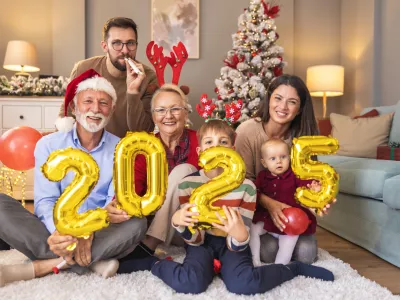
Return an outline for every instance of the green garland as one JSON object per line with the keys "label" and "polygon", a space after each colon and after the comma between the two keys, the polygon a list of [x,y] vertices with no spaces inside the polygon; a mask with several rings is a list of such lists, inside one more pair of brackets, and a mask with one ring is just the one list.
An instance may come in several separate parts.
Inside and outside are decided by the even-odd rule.
{"label": "green garland", "polygon": [[31,76],[27,77],[23,76],[12,76],[10,82],[6,76],[2,75],[0,78],[0,95],[27,96],[61,96],[65,95],[65,91],[67,86],[69,82],[69,79],[62,76],[55,78],[52,77],[43,79],[35,78]]}

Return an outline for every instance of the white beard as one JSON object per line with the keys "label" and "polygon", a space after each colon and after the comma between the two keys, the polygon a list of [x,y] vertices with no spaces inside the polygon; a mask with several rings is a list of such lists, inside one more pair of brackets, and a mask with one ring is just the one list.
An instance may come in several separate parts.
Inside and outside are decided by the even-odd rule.
{"label": "white beard", "polygon": [[[81,124],[83,128],[92,133],[98,132],[99,131],[103,129],[107,124],[110,118],[111,117],[106,117],[102,114],[98,113],[94,113],[90,111],[86,113],[81,113],[77,108],[75,111],[76,121],[80,124]],[[87,122],[87,117],[94,117],[99,118],[102,120],[99,124]]]}

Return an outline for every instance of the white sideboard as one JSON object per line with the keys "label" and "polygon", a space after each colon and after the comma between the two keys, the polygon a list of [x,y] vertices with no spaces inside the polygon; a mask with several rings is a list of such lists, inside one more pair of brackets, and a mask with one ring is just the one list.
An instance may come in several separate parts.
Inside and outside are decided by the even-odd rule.
{"label": "white sideboard", "polygon": [[[12,128],[20,126],[26,126],[34,128],[41,132],[51,132],[55,130],[54,124],[58,116],[61,105],[63,102],[63,97],[30,97],[8,96],[0,96],[0,135]],[[26,199],[33,199],[33,169],[27,172],[27,178],[25,196]],[[21,197],[21,188],[18,184],[15,188],[13,196],[19,200]]]}

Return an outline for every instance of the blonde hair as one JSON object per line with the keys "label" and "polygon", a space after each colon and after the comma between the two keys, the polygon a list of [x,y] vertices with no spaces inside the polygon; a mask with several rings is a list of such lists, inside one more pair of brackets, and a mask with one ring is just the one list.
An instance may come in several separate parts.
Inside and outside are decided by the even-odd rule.
{"label": "blonde hair", "polygon": [[261,154],[263,154],[268,148],[279,145],[284,145],[286,146],[289,153],[290,153],[290,148],[288,144],[284,141],[282,139],[276,138],[272,138],[262,144],[261,147]]}
{"label": "blonde hair", "polygon": [[165,84],[159,88],[153,95],[151,101],[151,109],[155,108],[153,106],[154,100],[160,93],[165,92],[171,92],[176,94],[180,96],[184,103],[184,107],[187,108],[188,108],[188,98],[178,86],[173,84]]}
{"label": "blonde hair", "polygon": [[224,121],[216,119],[211,119],[213,120],[209,120],[202,125],[197,132],[197,136],[199,144],[200,143],[206,132],[210,131],[215,132],[222,132],[226,134],[227,134],[231,141],[232,145],[235,143],[236,134],[234,129],[230,126]]}

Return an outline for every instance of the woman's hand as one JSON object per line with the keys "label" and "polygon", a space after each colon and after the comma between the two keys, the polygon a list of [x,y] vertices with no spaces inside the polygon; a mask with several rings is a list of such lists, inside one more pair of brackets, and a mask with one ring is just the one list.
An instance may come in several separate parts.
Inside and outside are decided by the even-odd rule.
{"label": "woman's hand", "polygon": [[268,204],[268,208],[267,208],[273,222],[278,229],[283,232],[286,226],[285,223],[288,223],[288,219],[286,217],[283,213],[283,209],[292,207],[288,205],[272,199],[271,198]]}
{"label": "woman's hand", "polygon": [[194,204],[187,204],[182,207],[182,208],[175,212],[172,218],[172,224],[175,226],[188,226],[193,227],[198,221],[199,220],[195,218],[191,218],[194,216],[198,216],[200,214],[197,212],[192,212],[191,213],[190,208],[197,206]]}
{"label": "woman's hand", "polygon": [[321,210],[317,212],[317,209],[313,208],[309,208],[307,207],[311,212],[312,213],[316,216],[317,215],[321,217],[325,216],[324,215],[328,214],[328,211],[330,208],[332,203],[333,205],[337,200],[336,197],[332,202],[331,204],[329,204],[325,205],[325,206],[322,210],[321,212]]}

